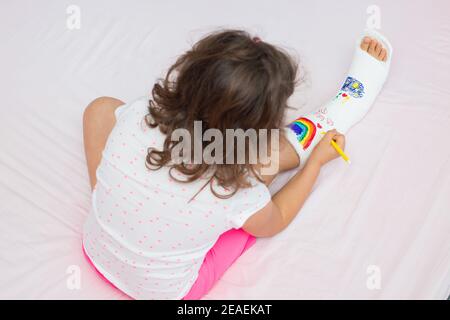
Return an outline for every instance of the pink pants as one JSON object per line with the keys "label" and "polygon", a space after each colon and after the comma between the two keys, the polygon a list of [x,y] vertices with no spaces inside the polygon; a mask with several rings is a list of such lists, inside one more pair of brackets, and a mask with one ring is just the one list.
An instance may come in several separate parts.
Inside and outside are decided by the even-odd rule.
{"label": "pink pants", "polygon": [[[239,257],[256,242],[256,238],[246,232],[242,229],[231,229],[220,236],[212,248],[208,251],[200,268],[198,277],[188,293],[183,299],[186,300],[196,300],[202,298],[214,285],[222,276],[225,272],[234,262]],[[84,251],[84,253],[86,258],[91,264],[100,276],[103,279],[114,287],[117,288],[96,269]]]}
{"label": "pink pants", "polygon": [[209,291],[225,272],[234,262],[239,257],[256,242],[256,238],[246,232],[242,229],[231,229],[220,236],[217,241],[207,254],[199,270],[199,276],[189,292],[183,299],[186,300],[195,300],[199,299],[209,292]]}

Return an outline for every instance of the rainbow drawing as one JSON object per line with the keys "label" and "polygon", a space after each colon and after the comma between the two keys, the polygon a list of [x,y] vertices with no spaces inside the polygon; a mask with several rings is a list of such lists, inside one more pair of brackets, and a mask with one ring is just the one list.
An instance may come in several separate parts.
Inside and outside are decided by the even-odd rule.
{"label": "rainbow drawing", "polygon": [[314,123],[310,120],[306,118],[302,117],[297,119],[290,125],[290,127],[295,133],[297,137],[297,139],[303,147],[305,151],[309,146],[314,138],[316,133],[316,127]]}

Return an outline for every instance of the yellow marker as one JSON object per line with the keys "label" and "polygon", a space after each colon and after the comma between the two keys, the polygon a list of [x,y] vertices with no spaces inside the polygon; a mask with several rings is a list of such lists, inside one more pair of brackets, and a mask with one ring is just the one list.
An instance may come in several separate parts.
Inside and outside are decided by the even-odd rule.
{"label": "yellow marker", "polygon": [[[334,140],[331,140],[331,144],[342,158],[349,164],[351,164],[351,162],[349,158],[337,144]],[[321,132],[322,136],[323,135],[327,132]]]}
{"label": "yellow marker", "polygon": [[331,144],[343,159],[349,164],[351,163],[350,159],[349,158],[337,144],[334,140],[331,140]]}

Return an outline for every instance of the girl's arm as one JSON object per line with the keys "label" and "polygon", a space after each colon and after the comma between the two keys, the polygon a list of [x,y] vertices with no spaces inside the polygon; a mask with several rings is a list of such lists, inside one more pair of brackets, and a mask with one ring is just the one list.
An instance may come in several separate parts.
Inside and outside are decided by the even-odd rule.
{"label": "girl's arm", "polygon": [[299,172],[277,193],[272,197],[272,201],[265,207],[250,217],[244,224],[243,229],[249,233],[257,237],[269,237],[278,233],[288,226],[295,217],[303,205],[310,193],[320,172],[321,167],[325,164],[339,156],[331,144],[332,138],[343,150],[345,146],[345,137],[337,132],[335,129],[327,133],[317,145],[313,151],[304,168]]}
{"label": "girl's arm", "polygon": [[120,106],[125,103],[120,100],[109,97],[100,97],[91,102],[86,108],[83,115],[83,131],[85,152],[89,176],[92,190],[95,188],[96,182],[96,171],[101,161],[102,156],[102,152],[106,144],[107,139],[116,121],[114,111]]}
{"label": "girl's arm", "polygon": [[[268,187],[274,179],[279,173],[293,169],[300,165],[300,160],[298,154],[295,149],[286,138],[282,135],[280,138],[279,148],[278,153],[279,151],[278,162],[278,168],[277,172],[271,175],[261,175],[262,180]],[[272,167],[274,164],[274,159],[270,159],[271,163],[266,167]],[[261,166],[256,169],[259,171],[265,166]],[[269,148],[269,152],[271,151]]]}

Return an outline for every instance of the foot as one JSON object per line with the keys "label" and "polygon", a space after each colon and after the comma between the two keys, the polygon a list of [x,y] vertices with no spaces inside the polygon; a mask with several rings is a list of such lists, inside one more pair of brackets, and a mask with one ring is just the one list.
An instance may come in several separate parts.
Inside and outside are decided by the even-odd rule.
{"label": "foot", "polygon": [[387,52],[386,48],[383,47],[381,42],[380,42],[375,39],[366,36],[366,38],[365,36],[361,42],[360,47],[360,48],[365,51],[376,59],[385,62],[387,59]]}

